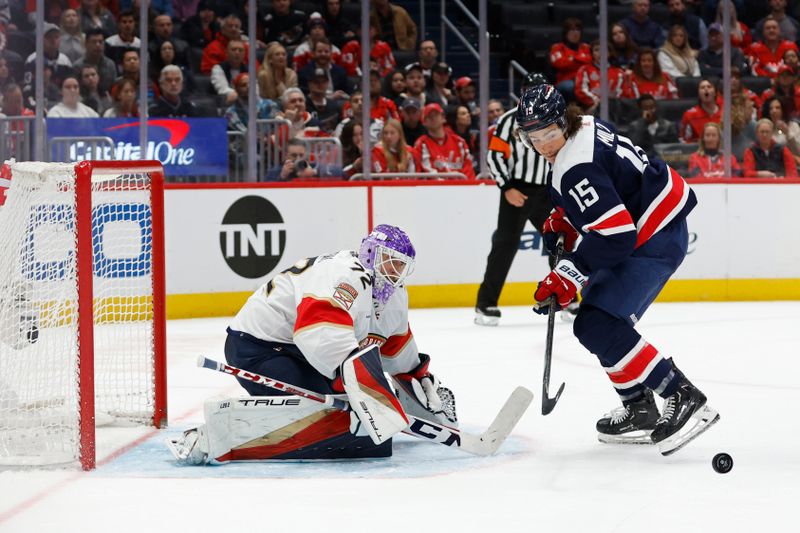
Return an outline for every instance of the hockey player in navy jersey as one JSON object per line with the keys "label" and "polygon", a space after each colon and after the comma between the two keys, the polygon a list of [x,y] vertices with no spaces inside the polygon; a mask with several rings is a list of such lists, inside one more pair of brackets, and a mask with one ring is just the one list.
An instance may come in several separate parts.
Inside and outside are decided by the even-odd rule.
{"label": "hockey player in navy jersey", "polygon": [[[707,405],[706,396],[690,382],[667,355],[645,341],[634,327],[686,256],[688,240],[686,217],[698,201],[682,177],[661,160],[649,160],[644,151],[616,132],[614,126],[590,116],[582,116],[577,108],[567,107],[561,94],[550,84],[527,89],[518,104],[517,119],[520,139],[543,155],[551,164],[550,192],[555,209],[544,225],[544,240],[552,251],[556,246],[557,234],[565,235],[564,257],[539,284],[534,296],[537,312],[547,313],[548,305],[568,306],[580,291],[583,298],[572,330],[581,343],[599,359],[624,405],[598,421],[597,428],[601,442],[656,443],[665,456],[677,450],[718,421],[719,415]],[[665,399],[661,414],[654,401],[653,392]]]}
{"label": "hockey player in navy jersey", "polygon": [[[419,353],[408,323],[408,295],[403,283],[415,265],[415,250],[405,232],[394,226],[381,224],[364,238],[358,250],[348,250],[299,261],[254,292],[230,324],[224,353],[230,365],[322,394],[340,395],[356,408],[347,413],[298,397],[287,398],[269,387],[240,378],[240,383],[254,399],[218,399],[205,402],[205,424],[187,431],[179,438],[167,442],[178,461],[194,464],[221,463],[233,460],[298,459],[377,457],[391,455],[391,436],[409,425],[406,413],[457,428],[451,393],[429,371],[430,356]],[[362,402],[373,403],[365,414],[357,408]],[[391,385],[384,375],[384,371],[391,375]]]}

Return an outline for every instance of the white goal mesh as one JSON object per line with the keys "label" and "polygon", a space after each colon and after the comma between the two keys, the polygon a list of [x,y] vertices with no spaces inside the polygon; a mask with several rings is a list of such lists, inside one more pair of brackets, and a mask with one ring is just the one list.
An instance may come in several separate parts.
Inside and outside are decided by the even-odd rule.
{"label": "white goal mesh", "polygon": [[119,420],[160,426],[165,422],[163,360],[163,266],[161,246],[159,216],[153,217],[153,173],[122,162],[85,164],[12,163],[12,177],[5,204],[0,210],[0,410],[0,465],[41,465],[80,462],[86,469],[94,466],[94,422]]}

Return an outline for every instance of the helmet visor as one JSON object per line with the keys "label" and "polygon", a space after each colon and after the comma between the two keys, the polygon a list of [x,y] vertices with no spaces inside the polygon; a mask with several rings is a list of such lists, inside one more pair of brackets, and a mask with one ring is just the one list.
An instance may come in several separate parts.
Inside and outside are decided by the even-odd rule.
{"label": "helmet visor", "polygon": [[409,256],[398,251],[381,245],[376,248],[374,268],[376,276],[380,276],[392,285],[396,287],[402,284],[407,277],[413,272],[414,263],[414,259]]}

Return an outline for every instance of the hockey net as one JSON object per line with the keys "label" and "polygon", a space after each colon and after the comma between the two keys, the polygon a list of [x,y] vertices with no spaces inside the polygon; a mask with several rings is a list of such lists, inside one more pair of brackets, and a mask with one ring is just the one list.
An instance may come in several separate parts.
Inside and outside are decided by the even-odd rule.
{"label": "hockey net", "polygon": [[27,466],[77,464],[88,470],[95,465],[95,424],[123,421],[164,427],[166,423],[166,405],[163,232],[163,173],[158,162],[86,162],[76,164],[44,163],[11,163],[11,183],[4,206],[0,208],[0,465]]}

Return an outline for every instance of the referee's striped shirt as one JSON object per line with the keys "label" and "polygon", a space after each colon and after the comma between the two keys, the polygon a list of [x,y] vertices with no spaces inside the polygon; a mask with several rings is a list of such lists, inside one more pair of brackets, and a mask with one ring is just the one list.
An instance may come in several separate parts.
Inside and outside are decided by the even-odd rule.
{"label": "referee's striped shirt", "polygon": [[505,191],[510,188],[527,187],[534,185],[547,185],[547,178],[550,167],[549,163],[539,154],[534,150],[528,148],[517,139],[515,134],[516,124],[515,118],[516,106],[499,118],[494,132],[489,144],[488,163],[490,170],[500,189]]}

